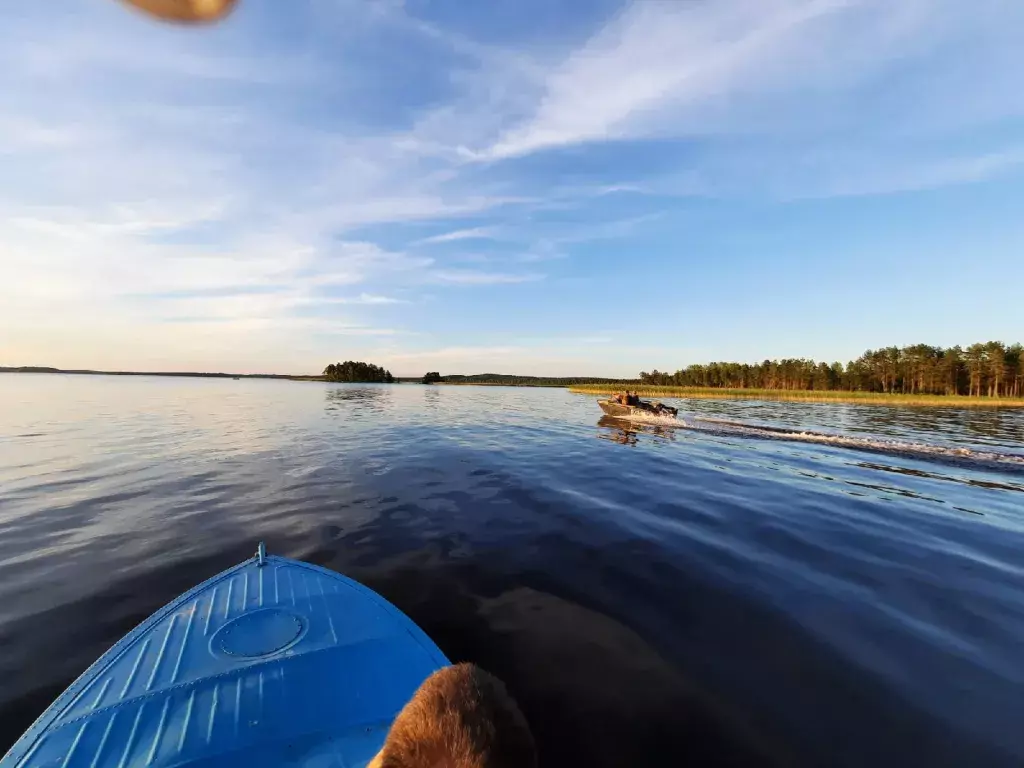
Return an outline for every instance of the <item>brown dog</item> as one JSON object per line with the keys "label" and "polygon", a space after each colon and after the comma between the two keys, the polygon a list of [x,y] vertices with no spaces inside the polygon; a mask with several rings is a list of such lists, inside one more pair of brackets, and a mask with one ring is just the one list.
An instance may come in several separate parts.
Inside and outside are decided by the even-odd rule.
{"label": "brown dog", "polygon": [[224,17],[233,10],[237,0],[127,0],[125,1],[151,15],[164,20],[185,23],[204,23],[217,21]]}
{"label": "brown dog", "polygon": [[381,751],[367,768],[536,768],[536,751],[532,735],[523,715],[501,681],[473,664],[461,664],[441,669],[426,679],[394,721]]}

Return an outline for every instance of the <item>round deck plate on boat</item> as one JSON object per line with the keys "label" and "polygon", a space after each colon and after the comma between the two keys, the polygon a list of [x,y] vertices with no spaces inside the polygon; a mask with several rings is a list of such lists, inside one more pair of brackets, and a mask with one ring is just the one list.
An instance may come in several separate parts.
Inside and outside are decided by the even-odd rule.
{"label": "round deck plate on boat", "polygon": [[300,617],[286,610],[271,608],[243,614],[227,624],[218,631],[212,641],[211,646],[215,652],[239,658],[256,658],[270,655],[283,650],[297,641],[303,633],[304,625]]}

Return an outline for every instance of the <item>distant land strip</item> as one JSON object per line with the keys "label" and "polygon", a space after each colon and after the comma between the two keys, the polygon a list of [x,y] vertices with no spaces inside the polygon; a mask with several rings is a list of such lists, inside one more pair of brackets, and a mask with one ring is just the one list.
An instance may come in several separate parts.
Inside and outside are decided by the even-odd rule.
{"label": "distant land strip", "polygon": [[107,371],[83,369],[61,369],[52,367],[34,366],[28,366],[10,367],[0,366],[0,373],[38,373],[84,375],[125,376],[151,376],[170,377],[247,379],[272,379],[302,381],[324,381],[324,376],[307,376],[276,374],[239,374],[215,372],[166,372],[118,371]]}
{"label": "distant land strip", "polygon": [[[487,373],[470,375],[448,375],[430,383],[443,385],[536,387],[562,388],[578,394],[603,395],[626,389],[648,397],[783,401],[883,405],[1009,408],[1024,408],[1024,397],[1003,395],[983,396],[956,394],[936,394],[792,388],[718,387],[655,385],[640,379],[625,379],[590,377],[545,377]],[[330,380],[323,375],[239,374],[216,372],[174,372],[104,371],[85,369],[64,369],[40,366],[0,367],[0,373],[35,373],[114,376],[146,376],[225,379],[259,379],[316,382],[325,382]],[[422,383],[420,377],[395,377],[394,382],[403,384]]]}

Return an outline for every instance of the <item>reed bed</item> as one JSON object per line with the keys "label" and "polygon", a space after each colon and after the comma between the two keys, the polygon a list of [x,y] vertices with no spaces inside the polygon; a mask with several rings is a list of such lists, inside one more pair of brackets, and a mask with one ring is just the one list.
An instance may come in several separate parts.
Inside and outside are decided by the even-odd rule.
{"label": "reed bed", "polygon": [[[817,391],[803,390],[744,389],[662,386],[630,386],[630,390],[644,397],[665,397],[680,398],[793,401],[812,402],[835,402],[880,405],[935,406],[958,407],[1024,407],[1024,398],[988,397],[971,397],[959,395],[920,395],[828,390]],[[611,394],[626,387],[611,385],[578,385],[569,388],[571,392],[595,395]]]}

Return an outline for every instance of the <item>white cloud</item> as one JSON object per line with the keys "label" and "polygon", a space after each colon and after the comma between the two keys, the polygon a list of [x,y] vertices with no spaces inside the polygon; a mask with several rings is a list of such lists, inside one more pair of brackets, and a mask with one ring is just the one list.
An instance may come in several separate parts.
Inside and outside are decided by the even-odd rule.
{"label": "white cloud", "polygon": [[[21,352],[43,343],[64,350],[60,327],[87,350],[123,343],[126,357],[155,354],[130,339],[138,333],[176,356],[202,349],[295,359],[311,335],[400,336],[403,303],[417,304],[427,286],[500,286],[523,291],[545,275],[516,269],[571,253],[565,246],[633,235],[656,214],[648,212],[658,194],[795,197],[870,194],[952,185],[1020,171],[1024,156],[1003,122],[1024,116],[1024,92],[1017,81],[1024,59],[1018,37],[1024,4],[1002,0],[723,0],[631,3],[600,29],[566,50],[566,36],[531,47],[499,47],[415,18],[406,4],[319,0],[293,10],[302,49],[286,34],[268,38],[244,20],[194,35],[135,17],[113,3],[54,3],[21,4],[0,29],[0,325],[15,332]],[[684,137],[688,148],[645,172],[608,155],[581,177],[557,164],[530,163],[529,154],[596,143]],[[400,83],[386,93],[363,82],[370,72],[386,90],[393,78],[389,50],[375,44],[381,27],[400,30],[447,53],[427,61],[429,94]],[[617,194],[645,193],[647,208],[613,211]],[[394,318],[379,330],[373,316]],[[256,328],[264,341],[242,340]]]}
{"label": "white cloud", "polygon": [[477,285],[488,285],[511,284],[537,281],[543,279],[545,275],[534,273],[511,273],[450,269],[446,270],[435,270],[430,275],[430,279],[435,282],[466,286]]}
{"label": "white cloud", "polygon": [[[129,325],[135,332],[165,338],[160,328],[174,327],[175,338],[197,340],[212,334],[224,340],[257,329],[287,346],[295,334],[397,335],[403,328],[375,328],[361,316],[374,308],[408,302],[388,294],[395,288],[434,281],[435,258],[393,250],[348,234],[364,226],[475,214],[530,202],[523,195],[492,194],[484,184],[462,187],[440,163],[426,164],[391,135],[328,129],[302,112],[321,97],[303,87],[335,87],[325,76],[331,48],[314,48],[302,57],[246,54],[239,40],[211,42],[217,35],[188,35],[137,19],[110,4],[79,19],[59,6],[0,29],[0,87],[6,94],[0,109],[0,156],[5,158],[5,176],[0,182],[0,323],[20,336],[64,348],[53,334],[73,316],[85,336],[115,340],[138,352],[116,329]],[[474,276],[454,275],[451,282],[473,284]],[[188,349],[188,343],[166,344],[166,351]],[[338,296],[338,290],[357,286],[365,290]],[[87,17],[90,34],[80,33]]]}
{"label": "white cloud", "polygon": [[[330,292],[339,287],[379,282],[417,281],[433,260],[385,250],[371,243],[292,239],[284,231],[254,231],[215,245],[187,249],[149,239],[166,228],[205,220],[206,209],[165,211],[165,219],[154,219],[139,211],[112,210],[105,218],[82,216],[73,209],[34,210],[0,214],[0,229],[6,236],[0,243],[0,305],[8,323],[25,327],[65,319],[68,312],[79,316],[81,325],[107,325],[119,322],[146,325],[187,320],[198,334],[201,322],[276,323],[280,327],[310,326],[313,321],[301,314],[318,310],[332,315],[332,324],[339,325],[338,311],[351,307],[396,304],[402,300],[371,292],[339,297]],[[52,311],[59,304],[62,313]]]}

